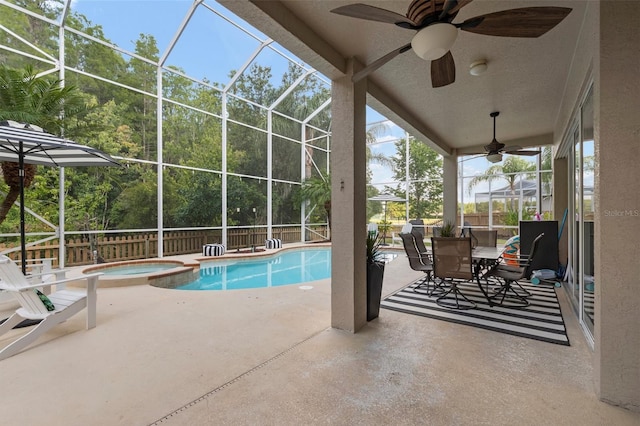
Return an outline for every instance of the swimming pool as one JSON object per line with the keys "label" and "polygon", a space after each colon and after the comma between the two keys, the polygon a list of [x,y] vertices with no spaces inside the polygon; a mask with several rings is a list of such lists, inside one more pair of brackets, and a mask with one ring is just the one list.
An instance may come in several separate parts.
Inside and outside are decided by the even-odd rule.
{"label": "swimming pool", "polygon": [[331,248],[317,248],[315,249],[287,250],[275,256],[239,260],[239,259],[205,262],[200,265],[200,277],[195,281],[175,288],[177,289],[188,290],[227,290],[271,287],[295,284],[329,278],[331,274]]}

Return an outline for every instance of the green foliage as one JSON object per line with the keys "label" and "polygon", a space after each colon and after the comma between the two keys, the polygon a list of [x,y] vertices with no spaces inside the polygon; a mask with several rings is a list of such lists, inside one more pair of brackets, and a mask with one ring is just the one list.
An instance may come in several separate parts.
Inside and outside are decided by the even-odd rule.
{"label": "green foliage", "polygon": [[[425,218],[440,212],[442,208],[442,169],[443,165],[441,156],[425,144],[410,137],[409,142],[409,216],[416,218]],[[406,180],[406,152],[404,148],[406,140],[396,141],[396,154],[392,159],[394,166],[394,179],[402,181]],[[406,190],[404,183],[398,185],[393,192],[398,196],[405,198]]]}
{"label": "green foliage", "polygon": [[[517,210],[509,210],[505,212],[504,221],[504,225],[511,226],[515,226],[515,227],[519,226],[520,218]],[[522,211],[522,221],[529,221],[533,219],[533,214],[524,208]],[[510,229],[514,236],[518,233],[518,229]]]}
{"label": "green foliage", "polygon": [[12,120],[23,123],[34,124],[41,127],[46,131],[59,135],[65,125],[71,118],[87,110],[84,99],[76,87],[72,86],[61,87],[61,81],[50,76],[38,77],[32,66],[27,66],[23,69],[15,69],[0,65],[0,120]]}
{"label": "green foliage", "polygon": [[[83,98],[74,86],[61,87],[61,81],[47,76],[38,76],[30,66],[26,66],[24,70],[12,69],[0,64],[0,120],[10,120],[42,127],[46,131],[56,134],[61,134],[64,123],[70,123],[70,118],[87,110]],[[21,171],[15,162],[2,162],[2,176],[8,188],[6,195],[0,207],[0,223],[6,220],[9,212],[23,189],[29,188],[35,179],[37,170],[36,165],[26,163]],[[25,176],[22,181],[20,176]]]}
{"label": "green foliage", "polygon": [[387,203],[387,215],[388,219],[393,220],[404,220],[406,216],[406,210],[405,203],[397,202]]}
{"label": "green foliage", "polygon": [[465,214],[477,213],[476,212],[476,203],[470,202],[466,202],[468,203],[464,203],[463,210]]}
{"label": "green foliage", "polygon": [[157,207],[156,182],[147,180],[138,182],[128,187],[119,195],[111,212],[111,216],[118,225],[116,229],[155,228],[157,225]]}
{"label": "green foliage", "polygon": [[384,234],[388,234],[389,230],[391,229],[392,223],[389,221],[381,220],[378,224],[378,228],[380,233]]}
{"label": "green foliage", "polygon": [[454,222],[448,221],[444,221],[441,227],[440,232],[440,236],[443,237],[455,237],[456,235],[456,226]]}
{"label": "green foliage", "polygon": [[512,156],[507,157],[501,164],[495,164],[487,169],[483,175],[476,176],[469,181],[468,186],[468,191],[471,195],[472,189],[482,182],[492,182],[501,179],[507,181],[510,190],[512,195],[509,199],[509,210],[516,210],[516,199],[517,183],[523,179],[531,179],[536,177],[535,171],[536,167],[535,163],[530,162],[518,156]]}
{"label": "green foliage", "polygon": [[308,201],[313,206],[318,206],[323,208],[326,204],[331,202],[331,179],[330,174],[322,174],[319,176],[315,176],[304,181],[301,188],[299,195],[303,201]]}
{"label": "green foliage", "polygon": [[[367,201],[366,221],[369,222],[373,216],[380,214],[383,210],[381,202],[375,202]],[[371,185],[367,185],[366,193],[367,199],[379,194],[379,192],[377,188]]]}
{"label": "green foliage", "polygon": [[509,156],[500,164],[495,164],[487,169],[484,174],[475,177],[470,180],[468,184],[468,190],[470,194],[472,189],[482,182],[492,182],[499,179],[506,180],[511,190],[515,192],[516,182],[520,179],[526,179],[535,177],[534,171],[536,170],[536,165],[518,156]]}
{"label": "green foliage", "polygon": [[367,248],[366,253],[367,264],[371,264],[380,261],[381,253],[381,246],[382,242],[379,234],[375,232],[368,232],[367,236],[366,245]]}
{"label": "green foliage", "polygon": [[[6,114],[1,118],[35,123],[54,133],[63,130],[66,137],[117,156],[136,159],[120,168],[67,168],[65,189],[67,231],[156,228],[158,218],[158,181],[157,158],[158,120],[162,120],[163,199],[162,208],[164,227],[220,226],[222,222],[222,164],[225,160],[227,169],[227,203],[229,223],[242,226],[265,223],[267,200],[267,129],[269,122],[273,129],[272,147],[273,163],[272,211],[274,223],[299,223],[302,188],[296,183],[316,169],[326,170],[328,161],[327,152],[309,145],[329,147],[329,140],[317,140],[331,124],[331,108],[318,109],[330,98],[330,89],[316,76],[308,76],[283,98],[278,98],[306,71],[293,62],[277,82],[270,67],[254,64],[240,76],[231,89],[231,93],[275,109],[270,122],[265,108],[228,96],[227,112],[229,118],[224,156],[222,134],[222,94],[211,87],[222,87],[221,83],[200,84],[175,72],[163,70],[162,96],[171,100],[163,102],[161,117],[157,112],[157,66],[140,59],[159,60],[156,38],[142,33],[135,42],[136,57],[131,57],[70,31],[65,33],[65,88],[61,89],[48,64],[27,59],[23,56],[0,52],[2,67],[19,72],[10,81],[32,81],[24,76],[47,72],[33,84],[48,102],[23,102],[29,108],[3,107],[2,100],[19,99],[15,92],[3,98],[0,87],[0,111]],[[58,57],[57,28],[36,18],[5,7],[7,13],[0,16],[0,24],[29,40],[54,57]],[[58,221],[58,171],[39,167],[27,197],[28,206],[53,223]],[[69,26],[96,39],[109,42],[101,26],[94,24],[82,15],[71,13],[64,20]],[[39,15],[55,20],[61,12],[59,1],[19,3]],[[301,124],[313,111],[314,115],[306,129],[308,170],[304,173],[302,145],[289,139],[299,140],[303,129]],[[328,183],[316,218],[330,219],[330,187]],[[46,114],[46,121],[33,106],[61,107],[63,114]],[[14,231],[18,224],[16,215],[12,211],[0,229]],[[1,44],[24,51],[24,44],[7,35]],[[28,217],[28,230],[51,230]],[[57,102],[52,95],[58,93],[65,102]],[[0,183],[0,190],[8,190],[7,185]],[[30,63],[35,64],[33,70],[24,67]],[[82,73],[96,74],[99,78],[90,77]]]}

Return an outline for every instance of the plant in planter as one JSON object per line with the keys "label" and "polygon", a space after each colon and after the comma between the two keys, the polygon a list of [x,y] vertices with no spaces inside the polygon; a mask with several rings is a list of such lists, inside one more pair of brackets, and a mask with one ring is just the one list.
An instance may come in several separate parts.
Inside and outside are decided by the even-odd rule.
{"label": "plant in planter", "polygon": [[382,260],[381,246],[382,242],[378,234],[374,232],[368,233],[366,242],[367,246],[366,256],[367,262],[367,321],[370,321],[378,317],[380,307],[385,263]]}
{"label": "plant in planter", "polygon": [[392,224],[390,221],[384,220],[380,221],[378,225],[379,231],[382,235],[382,238],[381,243],[383,244],[387,242],[385,240],[388,233],[391,229]]}
{"label": "plant in planter", "polygon": [[456,235],[456,227],[454,222],[446,221],[444,221],[442,226],[440,229],[440,236],[443,237],[455,237]]}

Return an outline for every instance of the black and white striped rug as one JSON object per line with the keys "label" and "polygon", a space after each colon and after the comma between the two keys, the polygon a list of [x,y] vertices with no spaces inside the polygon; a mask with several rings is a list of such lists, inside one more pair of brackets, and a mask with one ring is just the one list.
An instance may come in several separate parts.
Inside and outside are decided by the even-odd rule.
{"label": "black and white striped rug", "polygon": [[490,307],[476,284],[471,283],[458,285],[463,294],[476,303],[476,309],[462,310],[447,309],[437,305],[435,296],[426,296],[423,291],[419,293],[412,291],[421,281],[417,281],[384,299],[381,304],[383,308],[430,318],[472,326],[509,334],[562,345],[570,345],[558,300],[555,292],[555,288],[547,286],[536,286],[526,283],[521,284],[532,294],[528,298],[530,305],[522,308],[499,306]]}

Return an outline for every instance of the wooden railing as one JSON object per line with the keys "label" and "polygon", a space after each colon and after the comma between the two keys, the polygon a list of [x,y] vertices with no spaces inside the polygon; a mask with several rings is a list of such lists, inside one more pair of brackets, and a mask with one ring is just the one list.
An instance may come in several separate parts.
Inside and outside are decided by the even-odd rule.
{"label": "wooden railing", "polygon": [[[95,236],[93,243],[86,237],[66,239],[66,266],[75,266],[91,264],[95,263],[93,250],[95,250],[101,261],[110,262],[151,258],[158,257],[158,238],[157,233],[141,233],[137,234],[112,234]],[[222,236],[222,230],[206,230],[204,231],[182,231],[168,232],[164,234],[163,250],[164,256],[201,253],[203,244],[221,242]],[[227,250],[257,246],[263,246],[268,232],[266,228],[241,228],[227,229]],[[59,244],[55,239],[33,246],[27,247],[27,259],[54,259],[53,265],[58,266],[59,250]],[[272,227],[272,234],[273,238],[280,238],[284,243],[301,242],[301,230],[299,226],[293,227]],[[313,233],[308,234],[307,241],[316,241],[322,239],[318,235],[327,235],[326,226],[316,226]],[[14,260],[20,260],[20,252],[12,252],[7,255]],[[0,251],[9,247],[0,244]]]}

